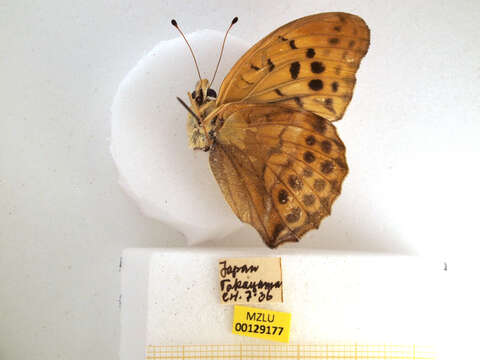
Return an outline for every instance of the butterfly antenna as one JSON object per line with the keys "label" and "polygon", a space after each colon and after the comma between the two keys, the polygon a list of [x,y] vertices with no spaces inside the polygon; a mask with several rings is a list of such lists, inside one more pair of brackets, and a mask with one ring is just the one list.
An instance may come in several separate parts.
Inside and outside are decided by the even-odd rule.
{"label": "butterfly antenna", "polygon": [[238,17],[235,17],[232,21],[230,25],[225,34],[225,36],[222,45],[220,54],[212,80],[209,85],[209,87],[210,87],[214,80],[222,57],[226,40],[228,34],[233,25],[238,21]]}
{"label": "butterfly antenna", "polygon": [[185,108],[197,121],[198,124],[201,125],[201,121],[197,115],[189,108],[183,100],[178,97],[177,98],[177,99]]}
{"label": "butterfly antenna", "polygon": [[173,19],[172,18],[171,23],[180,33],[184,39],[193,57],[198,75],[201,82],[201,77],[199,69],[198,64],[193,51],[185,36],[181,30],[180,29],[175,19]]}

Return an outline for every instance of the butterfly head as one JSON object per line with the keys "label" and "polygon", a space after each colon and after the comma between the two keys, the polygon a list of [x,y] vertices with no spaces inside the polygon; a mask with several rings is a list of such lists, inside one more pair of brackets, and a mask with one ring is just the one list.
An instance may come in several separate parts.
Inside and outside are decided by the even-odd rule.
{"label": "butterfly head", "polygon": [[188,94],[191,106],[187,107],[181,100],[182,104],[186,107],[189,112],[189,119],[187,125],[187,129],[189,136],[190,148],[208,151],[214,139],[213,125],[208,119],[209,114],[215,110],[216,106],[216,92],[209,87],[209,81],[206,79],[202,79],[197,82],[194,92]]}
{"label": "butterfly head", "polygon": [[206,79],[200,79],[197,83],[192,93],[189,93],[189,96],[193,109],[200,108],[204,105],[216,101],[217,94],[215,90],[209,87],[210,82]]}
{"label": "butterfly head", "polygon": [[212,113],[217,108],[217,94],[215,90],[210,87],[214,80],[221,60],[226,40],[228,33],[234,24],[239,20],[236,16],[232,21],[226,32],[215,71],[211,81],[206,79],[202,79],[196,58],[192,49],[185,36],[174,19],[171,20],[171,24],[176,28],[184,39],[192,55],[198,75],[199,79],[192,93],[188,93],[191,105],[190,107],[178,97],[176,97],[189,113],[189,120],[187,126],[187,130],[189,135],[190,147],[194,149],[200,149],[207,152],[215,142],[216,126],[216,119]]}

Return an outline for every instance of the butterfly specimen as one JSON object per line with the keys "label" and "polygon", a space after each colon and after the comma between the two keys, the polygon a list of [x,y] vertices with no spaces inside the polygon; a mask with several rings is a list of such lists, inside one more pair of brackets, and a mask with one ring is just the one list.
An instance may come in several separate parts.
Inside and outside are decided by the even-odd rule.
{"label": "butterfly specimen", "polygon": [[[213,80],[202,79],[197,65],[199,80],[193,92],[189,93],[190,107],[177,98],[189,112],[188,130],[191,148],[209,152],[210,167],[226,200],[239,219],[254,226],[267,246],[274,248],[285,242],[298,241],[307,231],[319,227],[321,220],[330,213],[332,204],[341,192],[342,183],[348,171],[345,155],[345,147],[332,122],[341,119],[352,97],[356,71],[369,46],[370,30],[360,17],[345,13],[324,13],[300,18],[277,29],[256,44],[240,58],[225,78],[217,94],[211,87]],[[228,28],[221,50],[222,55],[228,32],[237,21],[236,17]],[[175,20],[171,23],[180,30]]]}

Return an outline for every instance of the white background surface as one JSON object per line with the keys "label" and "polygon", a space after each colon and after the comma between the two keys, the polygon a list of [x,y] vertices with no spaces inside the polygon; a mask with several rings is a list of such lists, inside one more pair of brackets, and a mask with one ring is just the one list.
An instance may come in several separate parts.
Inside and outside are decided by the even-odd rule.
{"label": "white background surface", "polygon": [[[356,342],[366,344],[405,344],[438,345],[446,333],[441,331],[435,321],[444,305],[445,297],[440,298],[439,286],[447,285],[447,275],[441,262],[414,257],[366,255],[362,256],[336,255],[308,250],[284,249],[278,251],[281,261],[283,289],[283,303],[244,304],[244,305],[292,313],[290,340],[291,344],[350,344]],[[221,249],[216,250],[189,252],[182,250],[151,252],[146,345],[154,345],[267,343],[263,340],[240,337],[231,333],[233,306],[221,304],[218,280],[218,258],[236,258],[245,256],[249,251]],[[271,251],[263,249],[256,252],[254,256],[271,256]],[[130,332],[121,333],[132,336]]]}
{"label": "white background surface", "polygon": [[[186,128],[187,112],[176,100],[173,94],[178,94],[189,103],[186,89],[192,90],[192,77],[184,75],[190,70],[195,73],[191,54],[188,50],[184,39],[179,34],[176,38],[158,43],[128,74],[120,84],[111,108],[111,153],[119,174],[119,184],[132,197],[142,213],[180,231],[186,238],[189,244],[196,244],[213,239],[222,239],[238,230],[244,225],[234,216],[219,187],[210,169],[207,151],[194,151],[190,148]],[[203,76],[212,76],[213,70],[214,54],[220,53],[219,47],[225,36],[224,32],[204,30],[185,34],[195,49],[195,55]],[[228,51],[222,58],[222,62],[232,64],[248,50],[251,45],[230,34],[228,41]],[[224,66],[218,73],[218,79],[224,79],[227,71]]]}
{"label": "white background surface", "polygon": [[[187,32],[203,28],[223,30],[234,15],[241,19],[232,33],[253,43],[279,25],[308,14],[333,10],[352,12],[362,16],[372,29],[372,46],[361,67],[355,95],[347,113],[351,121],[342,125],[343,141],[365,136],[365,145],[371,149],[369,158],[355,158],[355,149],[348,149],[352,175],[348,181],[364,183],[367,191],[375,194],[376,201],[359,203],[369,220],[350,229],[351,234],[340,241],[325,238],[318,247],[356,251],[438,254],[447,258],[476,253],[479,193],[478,154],[480,90],[479,3],[474,1],[429,2],[403,1],[210,1],[192,2],[168,1],[97,1],[79,2],[57,1],[2,1],[0,7],[0,359],[115,359],[118,353],[119,323],[118,299],[119,287],[118,259],[122,249],[129,247],[183,245],[185,240],[174,230],[144,217],[117,186],[117,175],[109,153],[109,109],[118,84],[136,62],[159,41],[177,36],[168,21],[175,16]],[[378,171],[376,179],[385,193],[375,192],[376,185],[366,181],[369,175],[366,169]],[[377,221],[370,215],[384,212],[389,220],[387,228],[381,217]],[[404,216],[389,219],[390,209],[399,209]],[[252,232],[247,230],[242,234],[253,244]],[[462,307],[472,299],[461,294]],[[355,113],[370,114],[363,119],[353,118]],[[194,78],[192,70],[186,68],[186,76]]]}

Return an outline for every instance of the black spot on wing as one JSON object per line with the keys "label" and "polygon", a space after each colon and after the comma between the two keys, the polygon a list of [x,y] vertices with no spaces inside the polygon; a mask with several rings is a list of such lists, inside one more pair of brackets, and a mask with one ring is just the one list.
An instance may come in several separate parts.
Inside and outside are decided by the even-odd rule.
{"label": "black spot on wing", "polygon": [[313,146],[315,144],[316,140],[314,136],[312,135],[308,135],[310,136],[307,136],[305,140],[307,145]]}
{"label": "black spot on wing", "polygon": [[306,177],[311,177],[313,175],[313,171],[309,168],[304,168],[303,172],[303,176]]}
{"label": "black spot on wing", "polygon": [[297,79],[300,69],[300,63],[298,62],[293,62],[290,66],[290,74],[292,79]]}
{"label": "black spot on wing", "polygon": [[311,163],[315,161],[315,157],[313,153],[309,151],[306,151],[304,154],[303,158],[307,163]]}
{"label": "black spot on wing", "polygon": [[324,107],[331,112],[335,114],[336,114],[336,112],[333,106],[333,99],[331,98],[326,98],[324,101]]}
{"label": "black spot on wing", "polygon": [[315,200],[316,199],[314,195],[310,194],[305,194],[303,197],[303,202],[306,206],[310,206],[314,204]]}
{"label": "black spot on wing", "polygon": [[318,91],[322,89],[323,89],[323,81],[320,79],[312,79],[308,84],[311,90]]}
{"label": "black spot on wing", "polygon": [[314,183],[314,188],[317,192],[321,192],[325,189],[326,185],[326,181],[322,179],[316,179]]}
{"label": "black spot on wing", "polygon": [[269,66],[269,72],[271,72],[275,67],[274,63],[272,62],[270,58],[267,60],[267,62]]}
{"label": "black spot on wing", "polygon": [[324,72],[326,68],[325,67],[322,62],[319,62],[315,61],[311,63],[311,71],[314,73],[320,73]]}
{"label": "black spot on wing", "polygon": [[320,146],[323,152],[328,154],[329,153],[331,152],[332,146],[331,142],[327,140],[325,140],[321,142]]}
{"label": "black spot on wing", "polygon": [[320,169],[322,173],[327,174],[331,173],[332,172],[334,168],[334,164],[329,160],[325,160],[321,165],[321,167]]}
{"label": "black spot on wing", "polygon": [[290,175],[288,179],[288,182],[291,188],[295,190],[301,190],[303,186],[303,183],[299,177],[295,175]]}
{"label": "black spot on wing", "polygon": [[280,204],[286,204],[288,201],[288,193],[285,189],[281,189],[278,194],[278,199]]}
{"label": "black spot on wing", "polygon": [[292,223],[299,221],[301,215],[301,211],[300,208],[293,208],[291,212],[286,217],[287,222]]}

